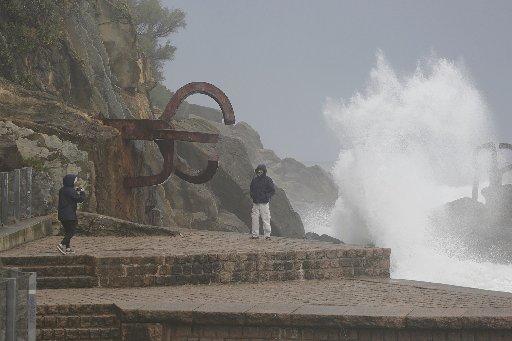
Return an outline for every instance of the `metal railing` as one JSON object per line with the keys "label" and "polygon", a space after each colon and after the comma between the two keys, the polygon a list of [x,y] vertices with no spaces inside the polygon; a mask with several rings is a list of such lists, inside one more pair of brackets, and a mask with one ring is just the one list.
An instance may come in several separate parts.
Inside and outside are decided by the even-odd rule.
{"label": "metal railing", "polygon": [[32,167],[25,167],[20,169],[16,169],[10,172],[0,172],[0,226],[6,225],[20,221],[20,220],[30,218],[32,215]]}
{"label": "metal railing", "polygon": [[0,268],[0,341],[36,341],[36,273],[32,272],[23,272],[13,269]]}

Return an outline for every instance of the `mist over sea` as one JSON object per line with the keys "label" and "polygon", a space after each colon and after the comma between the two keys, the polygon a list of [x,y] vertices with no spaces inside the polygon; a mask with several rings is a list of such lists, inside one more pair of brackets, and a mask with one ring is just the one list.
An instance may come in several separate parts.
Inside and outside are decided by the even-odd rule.
{"label": "mist over sea", "polygon": [[348,99],[328,99],[324,107],[324,115],[343,146],[332,172],[339,189],[340,195],[334,208],[312,208],[304,217],[306,229],[319,233],[326,233],[341,239],[346,243],[375,245],[392,249],[391,277],[434,282],[512,292],[512,265],[496,264],[465,259],[451,250],[450,254],[434,241],[445,238],[430,228],[428,216],[433,209],[458,198],[471,196],[471,181],[474,174],[473,151],[476,146],[489,141],[496,141],[489,110],[476,85],[462,65],[446,59],[433,57],[418,63],[416,70],[410,74],[399,73],[392,68],[380,51],[365,88]]}

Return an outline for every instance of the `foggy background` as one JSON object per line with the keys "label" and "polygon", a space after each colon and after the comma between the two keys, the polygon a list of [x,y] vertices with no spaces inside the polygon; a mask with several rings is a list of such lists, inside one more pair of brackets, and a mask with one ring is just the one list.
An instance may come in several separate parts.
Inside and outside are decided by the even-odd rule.
{"label": "foggy background", "polygon": [[[167,64],[165,70],[166,84],[172,91],[191,81],[207,81],[216,84],[229,96],[239,121],[247,121],[260,133],[265,147],[273,149],[281,157],[290,156],[306,162],[329,162],[337,159],[340,147],[339,143],[325,122],[322,112],[326,98],[349,98],[358,90],[365,87],[370,70],[375,65],[377,49],[381,49],[397,73],[409,73],[415,69],[418,61],[434,55],[463,62],[490,108],[501,139],[510,143],[512,119],[509,114],[512,72],[512,39],[512,1],[504,1],[295,1],[162,0],[169,8],[180,8],[186,12],[187,27],[170,38],[177,48],[175,59]],[[207,96],[195,95],[189,98],[189,102],[217,107]]]}

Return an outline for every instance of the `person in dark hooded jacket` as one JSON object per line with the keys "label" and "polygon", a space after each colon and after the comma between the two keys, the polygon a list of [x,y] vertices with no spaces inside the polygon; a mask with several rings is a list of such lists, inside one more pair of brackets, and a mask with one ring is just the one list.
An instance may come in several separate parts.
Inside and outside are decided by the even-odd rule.
{"label": "person in dark hooded jacket", "polygon": [[76,213],[77,207],[77,203],[82,203],[85,199],[85,193],[83,188],[74,189],[74,187],[77,181],[77,176],[73,174],[67,174],[63,179],[63,186],[59,191],[58,215],[58,219],[61,223],[64,229],[65,235],[61,243],[57,247],[62,254],[74,253],[70,246],[70,242],[75,233],[78,221]]}
{"label": "person in dark hooded jacket", "polygon": [[255,170],[256,175],[253,179],[250,186],[250,194],[253,201],[253,205],[251,214],[252,220],[252,238],[259,238],[259,218],[262,218],[264,230],[264,235],[266,239],[270,239],[271,229],[270,220],[271,222],[269,203],[272,197],[275,193],[275,187],[271,178],[266,175],[267,170],[265,165],[261,164]]}

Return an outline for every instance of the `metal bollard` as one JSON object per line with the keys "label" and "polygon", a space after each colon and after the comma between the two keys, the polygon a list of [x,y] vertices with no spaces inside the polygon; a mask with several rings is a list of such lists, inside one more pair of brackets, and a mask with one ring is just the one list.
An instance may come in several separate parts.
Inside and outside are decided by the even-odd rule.
{"label": "metal bollard", "polygon": [[17,295],[17,282],[15,278],[7,278],[6,307],[6,341],[15,341],[17,337],[16,322],[16,317]]}
{"label": "metal bollard", "polygon": [[13,172],[13,185],[12,183],[13,191],[13,205],[12,209],[13,211],[13,215],[15,222],[19,222],[20,220],[20,198],[21,182],[20,184],[21,178],[21,173],[20,169],[15,169]]}
{"label": "metal bollard", "polygon": [[0,172],[0,203],[1,201],[0,208],[0,222],[2,226],[8,224],[9,216],[9,174],[6,172]]}
{"label": "metal bollard", "polygon": [[36,341],[36,272],[31,272],[28,283],[28,291],[27,314],[27,318],[28,326],[27,324],[28,336],[28,341]]}
{"label": "metal bollard", "polygon": [[31,167],[25,167],[21,169],[21,185],[20,189],[21,195],[21,204],[20,213],[21,219],[26,219],[31,217],[32,213],[32,207],[31,203],[32,195],[32,174],[33,172]]}

